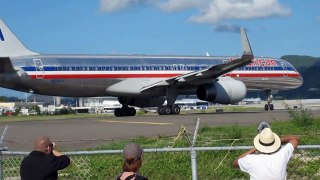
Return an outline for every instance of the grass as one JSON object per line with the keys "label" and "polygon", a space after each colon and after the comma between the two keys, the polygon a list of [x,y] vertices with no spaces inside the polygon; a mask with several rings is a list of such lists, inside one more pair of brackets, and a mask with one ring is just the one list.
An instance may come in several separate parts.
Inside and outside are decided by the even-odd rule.
{"label": "grass", "polygon": [[[157,153],[144,153],[144,164],[140,171],[144,175],[152,179],[192,179],[190,152],[161,152]],[[232,167],[233,160],[246,151],[197,151],[198,179],[247,179],[248,175]],[[252,145],[253,139],[257,133],[256,126],[245,126],[231,125],[220,127],[210,127],[206,126],[200,129],[196,146],[202,147],[221,146],[235,146]],[[89,179],[114,179],[121,170],[122,162],[121,154],[109,154],[105,155],[96,155],[86,156],[87,161],[80,166],[77,162],[80,157],[76,156],[72,157],[74,164],[69,168],[62,172],[71,172],[65,174],[71,174],[66,179],[77,177],[78,178],[89,177]],[[319,155],[320,157],[320,149],[315,150],[296,150],[294,158],[289,162],[288,175],[288,179],[315,178],[319,178],[320,166]],[[318,144],[320,141],[320,118],[317,118],[309,129],[301,129],[291,122],[275,122],[270,124],[273,131],[281,136],[284,135],[294,134],[300,137],[300,144],[306,145],[309,144]],[[149,138],[141,137],[131,141],[139,144],[144,148],[182,147],[189,147],[187,140],[184,136],[177,137],[161,137]],[[100,146],[93,150],[118,149],[122,149],[129,141],[119,141],[111,144]],[[79,177],[79,174],[88,172]],[[235,138],[240,140],[233,140]]]}

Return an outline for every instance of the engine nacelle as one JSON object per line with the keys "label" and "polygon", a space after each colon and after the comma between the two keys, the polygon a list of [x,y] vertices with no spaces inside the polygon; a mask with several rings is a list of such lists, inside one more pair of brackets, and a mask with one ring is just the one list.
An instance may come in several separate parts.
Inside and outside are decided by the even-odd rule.
{"label": "engine nacelle", "polygon": [[162,97],[141,97],[129,98],[128,101],[128,105],[144,108],[142,107],[156,107],[160,106],[165,102],[165,98],[161,96]]}
{"label": "engine nacelle", "polygon": [[227,78],[220,78],[219,81],[206,85],[202,85],[197,88],[197,97],[202,100],[216,103],[225,104],[233,104],[239,102],[245,98],[247,90],[245,85],[243,82],[226,77]]}

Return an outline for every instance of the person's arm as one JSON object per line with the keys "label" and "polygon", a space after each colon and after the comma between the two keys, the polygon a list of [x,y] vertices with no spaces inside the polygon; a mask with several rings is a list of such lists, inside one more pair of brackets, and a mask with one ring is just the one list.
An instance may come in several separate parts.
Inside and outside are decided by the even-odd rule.
{"label": "person's arm", "polygon": [[288,136],[284,136],[280,138],[281,140],[281,142],[282,144],[291,143],[295,149],[298,145],[299,143],[299,138],[296,136],[290,135]]}
{"label": "person's arm", "polygon": [[56,150],[55,149],[56,145],[53,141],[52,144],[53,144],[52,149],[52,154],[55,158],[56,159],[54,164],[55,168],[53,168],[59,170],[64,168],[67,167],[70,163],[70,158],[68,156],[64,155],[60,152]]}
{"label": "person's arm", "polygon": [[50,163],[52,168],[50,169],[54,171],[55,171],[63,169],[70,165],[70,158],[66,155],[64,155],[58,151],[54,150],[52,152]]}
{"label": "person's arm", "polygon": [[57,157],[63,155],[63,154],[58,151],[54,149],[52,151],[53,155]]}
{"label": "person's arm", "polygon": [[239,165],[238,160],[250,154],[253,154],[256,150],[256,148],[252,148],[252,149],[241,155],[237,158],[234,160],[233,165],[235,168],[239,168]]}

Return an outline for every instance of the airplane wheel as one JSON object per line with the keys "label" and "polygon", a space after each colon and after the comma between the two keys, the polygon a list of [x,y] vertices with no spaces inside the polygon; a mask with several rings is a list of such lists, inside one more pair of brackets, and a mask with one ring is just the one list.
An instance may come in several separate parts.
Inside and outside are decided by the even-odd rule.
{"label": "airplane wheel", "polygon": [[135,108],[129,108],[127,112],[128,112],[128,116],[135,116],[136,114],[136,112]]}
{"label": "airplane wheel", "polygon": [[157,112],[160,116],[161,114],[161,106],[157,107]]}
{"label": "airplane wheel", "polygon": [[167,105],[167,106],[164,107],[165,113],[167,115],[171,114],[172,112],[172,108],[171,107]]}
{"label": "airplane wheel", "polygon": [[157,113],[160,115],[164,115],[165,113],[165,107],[163,106],[159,106],[157,109]]}
{"label": "airplane wheel", "polygon": [[265,104],[265,111],[268,111],[269,109],[269,105],[267,104]]}
{"label": "airplane wheel", "polygon": [[272,104],[270,104],[269,107],[270,110],[274,110],[274,105]]}
{"label": "airplane wheel", "polygon": [[133,108],[116,108],[114,112],[114,114],[116,117],[129,116],[135,116],[136,114],[136,110]]}
{"label": "airplane wheel", "polygon": [[174,105],[172,109],[172,113],[175,114],[180,114],[180,107],[176,105]]}
{"label": "airplane wheel", "polygon": [[117,108],[114,110],[114,114],[117,118],[118,117],[122,116],[122,109],[121,108]]}

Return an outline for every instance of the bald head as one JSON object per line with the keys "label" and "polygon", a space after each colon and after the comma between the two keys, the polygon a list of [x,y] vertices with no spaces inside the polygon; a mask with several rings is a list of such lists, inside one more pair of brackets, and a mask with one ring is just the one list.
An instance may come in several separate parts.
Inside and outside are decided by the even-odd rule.
{"label": "bald head", "polygon": [[47,153],[48,150],[47,149],[48,147],[51,143],[50,139],[46,136],[41,136],[37,138],[34,145],[35,150],[36,150],[43,151],[41,152]]}

